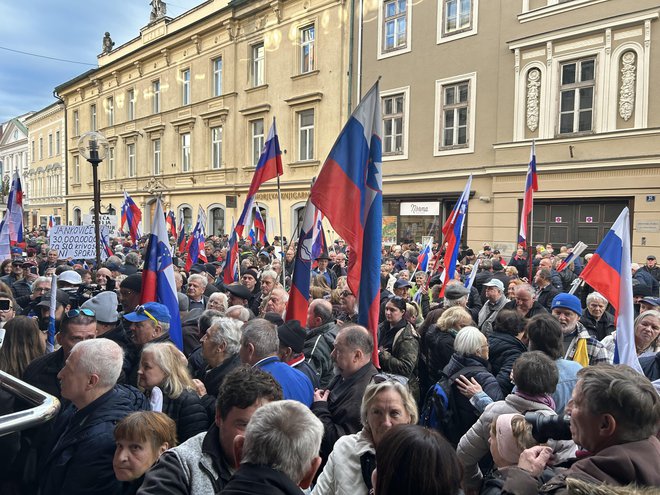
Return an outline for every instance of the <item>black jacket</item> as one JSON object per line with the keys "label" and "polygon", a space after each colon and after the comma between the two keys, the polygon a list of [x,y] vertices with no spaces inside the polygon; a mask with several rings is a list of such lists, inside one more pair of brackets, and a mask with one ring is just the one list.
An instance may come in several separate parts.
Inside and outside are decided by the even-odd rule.
{"label": "black jacket", "polygon": [[489,348],[489,361],[491,365],[491,370],[502,390],[504,396],[508,395],[514,389],[510,379],[513,363],[522,353],[527,351],[526,345],[513,335],[498,332],[494,332],[488,336]]}
{"label": "black jacket", "polygon": [[451,332],[445,331],[441,331],[436,325],[432,325],[421,337],[420,352],[420,395],[423,400],[429,388],[437,382],[440,378],[442,371],[449,362],[454,352],[454,344],[455,336]]}
{"label": "black jacket", "polygon": [[551,307],[553,299],[561,292],[550,284],[540,290],[537,296],[537,302],[545,308],[549,312],[551,311]]}
{"label": "black jacket", "polygon": [[656,356],[649,356],[640,358],[640,364],[645,375],[649,380],[654,381],[660,379],[660,353],[656,353]]}
{"label": "black jacket", "polygon": [[584,309],[580,321],[592,336],[596,337],[599,341],[614,332],[616,329],[614,322],[614,317],[608,312],[606,310],[598,321],[589,313],[588,309]]}
{"label": "black jacket", "polygon": [[294,482],[283,473],[267,466],[251,464],[246,464],[241,465],[222,492],[223,495],[300,495],[304,492]]}
{"label": "black jacket", "polygon": [[60,383],[57,376],[64,366],[65,362],[63,348],[58,349],[58,350],[40,357],[32,361],[25,370],[22,379],[26,382],[56,397],[61,400],[61,392]]}
{"label": "black jacket", "polygon": [[175,399],[171,399],[164,394],[163,401],[162,412],[168,415],[171,419],[175,421],[177,429],[177,438],[179,442],[183,442],[189,438],[208,429],[210,422],[207,411],[198,395],[194,392],[189,390],[184,390],[180,396]]}
{"label": "black jacket", "polygon": [[[537,302],[539,301],[534,301],[533,307],[529,310],[525,316],[526,319],[532,318],[534,316],[541,314],[548,314],[548,312],[542,305]],[[502,309],[516,310],[516,300],[514,299],[505,305]]]}

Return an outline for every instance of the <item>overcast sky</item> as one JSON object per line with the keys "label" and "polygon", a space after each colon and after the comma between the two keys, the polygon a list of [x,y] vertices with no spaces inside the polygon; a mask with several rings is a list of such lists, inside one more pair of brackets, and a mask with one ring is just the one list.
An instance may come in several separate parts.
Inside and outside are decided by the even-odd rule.
{"label": "overcast sky", "polygon": [[[96,66],[97,56],[102,50],[102,39],[105,32],[109,31],[116,47],[138,36],[140,28],[147,25],[151,11],[150,0],[0,0],[0,123],[30,111],[37,111],[56,101],[51,94],[55,87]],[[204,0],[176,0],[167,3],[167,16],[176,17]],[[27,52],[42,56],[73,61],[82,63],[71,63],[17,53],[9,50]]]}

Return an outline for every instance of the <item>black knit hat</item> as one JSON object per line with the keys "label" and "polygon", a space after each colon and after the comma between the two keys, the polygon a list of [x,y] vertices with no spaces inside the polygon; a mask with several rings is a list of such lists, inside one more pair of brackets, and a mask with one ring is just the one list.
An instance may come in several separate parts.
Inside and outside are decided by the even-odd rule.
{"label": "black knit hat", "polygon": [[299,354],[303,352],[305,339],[305,332],[302,328],[298,320],[291,320],[278,327],[278,334],[280,342],[280,345],[290,347],[294,353]]}

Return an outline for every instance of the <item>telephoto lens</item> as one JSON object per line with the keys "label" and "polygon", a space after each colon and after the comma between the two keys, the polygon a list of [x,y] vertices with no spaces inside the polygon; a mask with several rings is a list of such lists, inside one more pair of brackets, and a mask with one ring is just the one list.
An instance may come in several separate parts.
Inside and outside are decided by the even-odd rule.
{"label": "telephoto lens", "polygon": [[538,412],[527,412],[525,415],[525,420],[532,425],[532,436],[540,443],[546,443],[549,439],[558,440],[570,440],[572,437],[570,429],[570,418],[567,416],[550,415],[545,415]]}

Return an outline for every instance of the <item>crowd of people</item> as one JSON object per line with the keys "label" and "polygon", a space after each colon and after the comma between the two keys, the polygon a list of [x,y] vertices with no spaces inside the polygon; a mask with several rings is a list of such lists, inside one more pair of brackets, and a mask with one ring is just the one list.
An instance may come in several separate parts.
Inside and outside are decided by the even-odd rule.
{"label": "crowd of people", "polygon": [[[42,425],[0,437],[0,492],[8,494],[353,494],[520,494],[613,493],[625,486],[660,490],[660,268],[651,254],[641,266],[633,263],[634,342],[643,374],[616,362],[616,326],[611,302],[577,278],[591,256],[577,257],[565,269],[562,265],[573,246],[537,246],[532,260],[521,248],[508,257],[486,245],[461,251],[456,271],[444,288],[440,275],[419,270],[419,245],[413,243],[382,247],[380,321],[376,335],[358,324],[357,298],[346,282],[350,250],[338,239],[314,261],[306,321],[285,320],[296,245],[278,239],[268,248],[240,242],[240,280],[229,285],[222,282],[228,239],[214,236],[206,240],[206,261],[185,270],[185,254],[173,257],[180,319],[160,302],[142,302],[142,267],[144,246],[113,238],[113,254],[98,268],[89,260],[62,259],[37,231],[0,266],[0,326],[4,336],[0,349],[0,369],[60,399],[58,417]],[[27,409],[25,399],[0,390],[0,415]],[[46,352],[50,313],[55,313],[54,351]],[[183,336],[182,350],[171,340],[174,332]]]}

